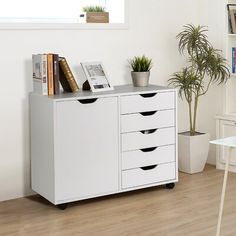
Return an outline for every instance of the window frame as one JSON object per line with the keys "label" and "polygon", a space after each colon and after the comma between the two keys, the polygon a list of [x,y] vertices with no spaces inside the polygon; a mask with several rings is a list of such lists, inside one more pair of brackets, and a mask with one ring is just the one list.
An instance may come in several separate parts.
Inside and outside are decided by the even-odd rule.
{"label": "window frame", "polygon": [[124,0],[124,23],[73,23],[67,22],[69,23],[59,22],[58,23],[52,22],[4,22],[0,22],[0,30],[61,30],[59,29],[66,30],[95,30],[100,29],[104,30],[109,29],[128,29],[129,23],[129,16],[128,18],[129,7],[128,0]]}

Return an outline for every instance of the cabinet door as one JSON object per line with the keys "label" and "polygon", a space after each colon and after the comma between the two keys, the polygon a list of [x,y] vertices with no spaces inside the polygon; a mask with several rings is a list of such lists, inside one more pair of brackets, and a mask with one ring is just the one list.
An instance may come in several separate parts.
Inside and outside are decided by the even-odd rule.
{"label": "cabinet door", "polygon": [[[223,138],[232,136],[236,136],[236,122],[231,121],[227,121],[221,120],[220,123],[220,138]],[[228,154],[228,148],[226,147],[220,146],[220,161],[223,163],[225,163],[225,158]],[[232,165],[236,165],[236,149],[233,149],[232,151],[230,163]]]}
{"label": "cabinet door", "polygon": [[57,201],[78,199],[82,198],[95,196],[118,191],[118,99],[115,97],[104,98],[81,100],[65,101],[56,103],[56,123],[55,132],[56,136],[55,151],[55,197]]}

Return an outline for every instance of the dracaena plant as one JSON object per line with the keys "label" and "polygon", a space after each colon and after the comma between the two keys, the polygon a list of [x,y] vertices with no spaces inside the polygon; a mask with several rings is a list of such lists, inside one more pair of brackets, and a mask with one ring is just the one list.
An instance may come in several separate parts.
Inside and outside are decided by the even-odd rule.
{"label": "dracaena plant", "polygon": [[221,51],[214,48],[208,40],[207,33],[208,29],[203,26],[196,26],[189,24],[184,26],[184,30],[177,35],[177,39],[179,40],[178,48],[181,55],[187,55],[188,63],[186,67],[179,72],[174,73],[172,77],[169,80],[169,85],[173,85],[174,87],[178,88],[179,95],[182,99],[185,98],[188,104],[189,115],[189,119],[190,135],[192,136],[196,134],[196,123],[198,107],[200,97],[206,94],[213,83],[221,84],[225,83],[230,76],[230,71],[229,71],[226,59],[221,55]]}

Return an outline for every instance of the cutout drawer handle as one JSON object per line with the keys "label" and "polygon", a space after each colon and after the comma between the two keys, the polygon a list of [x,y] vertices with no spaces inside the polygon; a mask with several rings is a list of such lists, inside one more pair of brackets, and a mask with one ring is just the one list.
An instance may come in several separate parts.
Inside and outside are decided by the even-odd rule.
{"label": "cutout drawer handle", "polygon": [[143,116],[151,116],[157,113],[157,111],[150,111],[148,112],[141,112],[139,113]]}
{"label": "cutout drawer handle", "polygon": [[94,99],[86,99],[76,100],[82,104],[91,104],[96,102],[97,100],[97,98],[92,98]]}
{"label": "cutout drawer handle", "polygon": [[143,134],[150,134],[154,133],[159,129],[152,129],[150,130],[145,130],[139,131]]}
{"label": "cutout drawer handle", "polygon": [[141,167],[141,169],[145,171],[154,169],[159,165],[150,165],[152,166]]}
{"label": "cutout drawer handle", "polygon": [[140,96],[142,96],[144,98],[148,98],[153,97],[158,93],[149,93],[145,94],[140,94]]}
{"label": "cutout drawer handle", "polygon": [[151,147],[151,148],[139,149],[143,152],[150,152],[154,151],[159,147]]}

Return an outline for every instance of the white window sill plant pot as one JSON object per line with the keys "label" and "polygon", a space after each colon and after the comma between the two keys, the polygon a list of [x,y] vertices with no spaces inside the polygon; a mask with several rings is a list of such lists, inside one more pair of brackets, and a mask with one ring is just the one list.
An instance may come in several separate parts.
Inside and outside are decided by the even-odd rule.
{"label": "white window sill plant pot", "polygon": [[137,56],[130,60],[129,61],[130,66],[132,69],[131,74],[133,85],[136,87],[145,87],[149,85],[150,71],[152,67],[152,60],[147,57],[143,55],[144,56],[138,57]]}
{"label": "white window sill plant pot", "polygon": [[207,160],[209,148],[209,134],[202,134],[196,131],[197,115],[199,101],[200,97],[207,93],[212,83],[222,84],[222,83],[226,82],[230,75],[230,72],[228,68],[226,59],[221,55],[219,50],[213,48],[206,35],[207,28],[202,26],[186,25],[183,31],[176,36],[179,40],[179,50],[182,55],[188,55],[188,60],[189,64],[179,72],[175,73],[169,81],[169,84],[179,89],[179,96],[186,99],[188,105],[189,115],[189,132],[181,133],[178,136],[179,170],[191,174],[203,171],[205,165]]}
{"label": "white window sill plant pot", "polygon": [[107,12],[105,11],[105,7],[94,5],[96,6],[88,6],[83,8],[83,10],[85,13],[86,19],[86,23],[109,23],[109,12]]}

